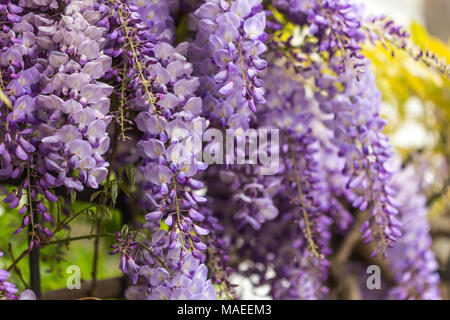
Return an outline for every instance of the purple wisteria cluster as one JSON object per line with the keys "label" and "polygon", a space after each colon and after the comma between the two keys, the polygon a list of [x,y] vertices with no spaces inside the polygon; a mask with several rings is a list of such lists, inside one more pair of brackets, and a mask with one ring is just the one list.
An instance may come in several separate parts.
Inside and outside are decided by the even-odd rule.
{"label": "purple wisteria cluster", "polygon": [[144,282],[129,288],[126,294],[129,299],[172,300],[215,300],[217,294],[214,286],[208,278],[208,267],[204,264],[190,252],[186,252],[183,244],[179,238],[173,233],[170,234],[163,230],[159,230],[153,233],[152,240],[146,241],[148,251],[143,251],[138,261],[142,265],[139,269],[139,275]]}
{"label": "purple wisteria cluster", "polygon": [[[51,238],[84,211],[68,216],[54,230],[55,208],[67,205],[63,199],[96,189],[89,200],[101,199],[84,210],[91,214],[96,206],[97,237],[111,236],[101,232],[106,222],[104,214],[117,204],[125,220],[110,253],[121,257],[119,267],[131,282],[124,296],[129,299],[206,299],[237,298],[231,276],[237,273],[250,278],[255,286],[270,286],[269,295],[275,299],[327,299],[343,267],[333,268],[339,246],[362,218],[361,241],[370,248],[369,259],[387,258],[395,276],[387,298],[404,299],[439,299],[437,264],[430,247],[425,200],[411,184],[414,172],[399,169],[391,164],[395,153],[383,129],[387,122],[380,117],[381,95],[361,49],[366,39],[383,42],[392,37],[405,49],[408,35],[390,21],[365,19],[362,7],[349,0],[206,0],[198,1],[82,0],[0,0],[0,178],[12,186],[3,201],[23,217],[16,234],[28,229],[31,248],[51,245]],[[214,157],[225,147],[218,134],[232,134],[235,146],[221,164],[210,165],[204,154]],[[9,282],[9,273],[0,269],[0,299],[17,299],[18,289]],[[279,159],[271,175],[262,175],[261,150]],[[251,132],[271,131],[267,142]],[[216,134],[208,142],[203,133],[212,128]],[[31,292],[24,291],[23,299],[33,298]]]}
{"label": "purple wisteria cluster", "polygon": [[[4,270],[0,266],[0,300],[36,300],[36,296],[35,296],[34,292],[28,289],[23,291],[20,295],[16,295],[19,293],[19,289],[15,285],[9,281],[10,274],[8,271]],[[4,257],[3,256],[3,252],[0,251],[0,258]]]}
{"label": "purple wisteria cluster", "polygon": [[[2,105],[0,114],[5,125],[0,129],[2,140],[0,147],[2,179],[18,179],[21,185],[4,199],[13,208],[17,207],[23,194],[22,190],[26,190],[28,201],[19,211],[24,217],[19,232],[28,225],[32,226],[32,241],[30,247],[39,245],[54,235],[44,224],[53,220],[44,201],[56,202],[57,198],[51,189],[63,186],[70,190],[81,191],[86,186],[96,189],[108,174],[108,164],[103,156],[109,147],[109,136],[105,131],[111,119],[109,115],[109,97],[113,90],[111,86],[99,80],[111,69],[111,58],[102,53],[106,40],[104,30],[96,25],[100,18],[92,9],[92,2],[73,1],[66,6],[63,14],[55,18],[46,13],[35,13],[48,5],[33,1],[20,6],[9,3],[1,14],[6,20],[2,28],[2,51],[0,58],[2,83],[7,84],[4,89],[13,106]],[[41,222],[36,220],[35,213],[42,217]]]}
{"label": "purple wisteria cluster", "polygon": [[[160,258],[170,266],[170,272],[176,272],[177,268],[182,268],[183,262],[188,256],[204,269],[205,253],[207,247],[202,237],[207,236],[211,230],[220,228],[216,222],[209,223],[201,208],[207,199],[197,191],[204,188],[204,183],[194,177],[207,168],[206,164],[197,160],[196,139],[200,139],[195,128],[203,132],[207,122],[200,115],[202,108],[202,99],[195,94],[199,84],[198,78],[192,76],[193,68],[186,58],[189,43],[181,43],[176,47],[172,46],[168,37],[154,37],[152,30],[144,25],[144,21],[132,17],[142,10],[153,12],[155,5],[160,9],[161,3],[139,8],[123,3],[116,2],[107,10],[112,10],[105,17],[105,24],[117,33],[117,38],[110,42],[111,51],[124,56],[127,71],[121,79],[134,94],[121,97],[127,101],[122,106],[138,112],[134,120],[141,135],[140,141],[136,145],[140,159],[141,187],[144,192],[143,206],[149,210],[145,216],[148,223],[144,226],[152,233],[158,231],[162,222],[169,228],[167,237],[170,241],[170,255],[175,255],[174,246],[176,246],[178,263],[167,261],[168,255]],[[140,259],[143,265],[136,266],[130,255],[122,253],[122,258],[121,269],[127,273],[132,273],[131,280],[134,285],[138,280],[137,268],[142,279],[148,283],[148,289],[142,297],[177,298],[180,292],[174,295],[167,293],[175,285],[163,281],[156,283],[153,278],[145,277],[141,270],[161,270],[160,266],[155,265],[156,260]],[[202,272],[195,285],[201,281],[209,289],[207,297],[213,297],[214,287],[209,285],[206,278],[206,273]],[[160,13],[159,28],[163,28],[162,21],[170,21]],[[116,49],[123,44],[117,39],[123,38],[126,50]],[[164,12],[169,12],[167,7]]]}
{"label": "purple wisteria cluster", "polygon": [[164,39],[167,41],[172,42],[175,38],[175,29],[174,20],[171,14],[177,10],[179,6],[179,0],[158,0],[150,1],[134,0],[132,3],[139,6],[138,12],[144,24],[149,28],[155,39]]}
{"label": "purple wisteria cluster", "polygon": [[[315,95],[321,110],[326,114],[331,114],[333,119],[327,119],[323,122],[333,133],[331,141],[338,149],[338,156],[346,160],[342,173],[348,177],[346,197],[352,202],[352,206],[360,210],[369,212],[369,217],[362,229],[365,244],[375,240],[378,245],[371,255],[375,256],[379,253],[385,256],[387,247],[392,246],[401,235],[401,223],[397,217],[399,210],[395,207],[399,204],[395,199],[396,192],[391,185],[391,179],[394,171],[388,162],[394,154],[388,139],[382,132],[386,122],[379,115],[381,103],[381,95],[376,86],[374,76],[367,70],[362,73],[359,80],[355,78],[352,72],[349,70],[338,78],[326,77],[315,83],[322,90]],[[345,88],[341,91],[336,87],[336,83],[345,83]]]}
{"label": "purple wisteria cluster", "polygon": [[450,68],[446,61],[428,49],[422,49],[413,44],[408,41],[410,36],[408,31],[401,25],[396,24],[393,20],[384,15],[379,16],[370,16],[366,19],[367,21],[366,31],[372,43],[380,42],[385,49],[391,51],[392,56],[395,56],[394,48],[404,51],[417,61],[420,61],[429,67],[448,77],[450,76]]}
{"label": "purple wisteria cluster", "polygon": [[[315,137],[321,137],[313,129],[320,121],[320,112],[308,96],[304,87],[290,77],[282,67],[271,67],[264,79],[268,86],[267,94],[268,106],[257,112],[259,123],[264,127],[274,127],[280,130],[280,165],[276,176],[261,177],[245,185],[245,189],[252,187],[264,195],[265,200],[258,199],[252,203],[248,201],[249,213],[263,213],[265,218],[257,220],[258,224],[251,223],[252,229],[245,229],[243,236],[245,245],[238,249],[243,256],[250,256],[251,262],[244,274],[258,277],[257,285],[270,285],[270,295],[276,299],[320,299],[327,296],[328,290],[325,284],[328,274],[330,246],[332,219],[330,215],[332,198],[325,175],[321,174],[320,141]],[[269,272],[275,272],[274,276],[268,277]],[[242,195],[244,200],[252,195]],[[259,201],[263,203],[260,208],[258,212]],[[235,202],[235,206],[240,206],[240,202]],[[237,177],[243,174],[239,171]]]}
{"label": "purple wisteria cluster", "polygon": [[[269,37],[265,31],[266,21],[266,14],[260,0],[250,1],[237,0],[228,2],[208,0],[197,8],[191,18],[190,27],[195,30],[195,40],[189,51],[189,56],[193,63],[195,73],[199,75],[201,86],[198,91],[203,99],[203,110],[202,115],[220,129],[225,128],[237,131],[236,140],[236,147],[241,143],[246,143],[245,133],[249,129],[258,105],[263,106],[266,102],[264,84],[262,76],[267,66],[267,62],[262,56],[267,49],[265,43]],[[272,220],[278,215],[278,209],[272,203],[270,192],[264,188],[264,179],[260,174],[260,168],[254,165],[246,166],[233,166],[233,170],[228,166],[222,170],[215,170],[216,177],[234,190],[233,200],[239,208],[234,216],[238,228],[250,223],[257,230],[266,220]],[[255,159],[259,156],[236,148],[232,154],[226,154],[225,162],[229,165],[237,162],[240,157],[250,156]],[[212,142],[204,149],[211,153],[222,147],[219,142]]]}
{"label": "purple wisteria cluster", "polygon": [[269,179],[258,174],[259,169],[251,166],[240,166],[232,170],[221,169],[218,174],[220,181],[228,188],[233,191],[233,195],[232,200],[237,209],[234,215],[237,225],[235,226],[239,229],[248,224],[252,226],[255,230],[259,230],[265,222],[273,220],[278,216],[279,212],[278,208],[273,203],[273,196],[280,192],[279,183],[281,179]]}

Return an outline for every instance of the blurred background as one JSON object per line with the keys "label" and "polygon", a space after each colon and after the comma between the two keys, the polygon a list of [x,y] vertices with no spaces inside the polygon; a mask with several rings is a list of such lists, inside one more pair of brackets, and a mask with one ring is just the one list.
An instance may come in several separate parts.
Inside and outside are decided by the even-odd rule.
{"label": "blurred background", "polygon": [[386,14],[393,18],[400,24],[407,25],[414,21],[426,26],[431,35],[439,37],[442,41],[448,41],[450,34],[450,1],[446,0],[362,0],[365,4],[368,12],[382,14]]}
{"label": "blurred background", "polygon": [[[450,80],[407,55],[392,48],[375,47],[369,44],[365,49],[365,54],[373,61],[373,70],[377,77],[378,86],[383,95],[383,114],[389,121],[386,131],[402,158],[404,165],[413,165],[421,179],[421,190],[428,198],[429,217],[433,239],[433,249],[440,265],[443,298],[449,299],[450,277],[450,96]],[[368,14],[385,14],[404,26],[410,31],[413,43],[425,50],[429,49],[450,63],[450,0],[354,0],[364,3]],[[72,244],[70,249],[62,245],[58,247],[58,252],[43,250],[41,254],[42,291],[50,291],[65,287],[67,277],[66,268],[71,265],[80,265],[83,282],[91,278],[93,248],[92,240],[85,240]],[[9,237],[18,226],[17,213],[0,203],[0,246],[5,252],[10,247],[16,257],[27,247],[27,238],[19,236]],[[109,243],[104,242],[104,249],[100,250],[99,277],[106,279],[118,279],[121,275],[118,258],[109,256],[107,252]],[[234,282],[239,284],[237,290],[243,299],[266,298],[267,288],[254,289],[250,279],[235,278]],[[89,233],[90,224],[89,215],[80,217],[76,229],[71,230],[68,235],[75,237]],[[19,265],[22,274],[13,271],[12,280],[20,288],[24,288],[24,280],[29,278],[27,261],[23,260]],[[112,212],[109,227],[111,232],[120,228],[119,212]],[[12,259],[4,258],[0,263],[10,265]],[[90,205],[79,202],[79,210]],[[395,53],[393,58],[391,50]]]}

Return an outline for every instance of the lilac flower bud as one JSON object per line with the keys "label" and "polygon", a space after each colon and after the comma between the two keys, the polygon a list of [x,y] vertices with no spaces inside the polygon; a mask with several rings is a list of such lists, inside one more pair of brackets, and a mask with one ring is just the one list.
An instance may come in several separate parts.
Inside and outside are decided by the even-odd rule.
{"label": "lilac flower bud", "polygon": [[197,234],[201,236],[204,236],[209,234],[209,230],[206,229],[196,225],[194,225],[194,229]]}
{"label": "lilac flower bud", "polygon": [[200,222],[204,220],[205,218],[201,213],[192,208],[189,211],[189,216],[195,221]]}
{"label": "lilac flower bud", "polygon": [[225,96],[229,95],[232,91],[234,87],[234,82],[232,81],[230,81],[222,87],[219,91],[219,93]]}
{"label": "lilac flower bud", "polygon": [[145,216],[145,218],[146,220],[152,222],[159,221],[161,218],[163,214],[161,211],[154,211],[149,213]]}
{"label": "lilac flower bud", "polygon": [[27,154],[23,149],[21,146],[17,146],[15,152],[16,156],[21,160],[26,161],[28,159],[28,155]]}
{"label": "lilac flower bud", "polygon": [[58,198],[52,193],[47,190],[46,190],[44,194],[45,194],[45,198],[49,201],[53,202],[57,202],[58,200]]}

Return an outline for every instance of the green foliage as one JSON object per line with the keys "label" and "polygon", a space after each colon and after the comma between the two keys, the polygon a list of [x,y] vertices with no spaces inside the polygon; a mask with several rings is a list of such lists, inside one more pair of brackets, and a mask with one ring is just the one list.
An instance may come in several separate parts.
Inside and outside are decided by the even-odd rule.
{"label": "green foliage", "polygon": [[[66,271],[69,266],[76,265],[80,267],[82,281],[91,279],[91,275],[93,260],[94,247],[92,238],[65,244],[48,245],[40,250],[41,262],[41,282],[43,291],[65,288],[68,275]],[[8,250],[9,243],[16,259],[28,246],[28,241],[25,233],[10,236],[19,226],[21,219],[17,209],[11,209],[2,203],[0,207],[0,225],[2,229],[0,236],[0,250],[6,253],[2,261],[3,267],[7,268],[12,262],[11,256]],[[98,206],[82,211],[93,204],[76,201],[71,209],[71,215],[83,211],[84,213],[75,218],[76,223],[71,224],[71,229],[65,229],[56,234],[58,239],[88,235],[92,232],[91,225],[100,216],[100,210]],[[114,237],[107,237],[101,240],[101,247],[98,266],[98,279],[120,276],[122,272],[117,267],[119,263],[119,257],[108,255],[108,246],[114,242]],[[108,208],[103,220],[106,233],[112,233],[120,228],[121,222],[121,216],[118,210]],[[29,281],[29,275],[28,258],[20,260],[17,266],[20,271],[25,282]],[[11,271],[12,281],[22,290],[26,288],[15,271]],[[63,216],[62,221],[68,217]]]}

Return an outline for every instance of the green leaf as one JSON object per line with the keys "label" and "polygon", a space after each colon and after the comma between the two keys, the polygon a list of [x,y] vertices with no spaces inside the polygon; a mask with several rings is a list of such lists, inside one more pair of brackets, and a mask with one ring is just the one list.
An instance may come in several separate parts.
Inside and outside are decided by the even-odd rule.
{"label": "green leaf", "polygon": [[106,206],[103,206],[102,218],[108,221],[110,221],[112,218],[112,212],[110,208]]}
{"label": "green leaf", "polygon": [[133,165],[129,164],[126,167],[126,171],[127,177],[131,185],[133,185],[135,184],[136,174],[136,169]]}
{"label": "green leaf", "polygon": [[74,205],[76,201],[77,194],[75,190],[71,190],[70,194],[71,204]]}
{"label": "green leaf", "polygon": [[129,191],[128,189],[128,185],[124,183],[121,183],[120,186],[121,190],[125,193],[127,197],[130,197],[131,196]]}
{"label": "green leaf", "polygon": [[182,42],[186,39],[188,30],[188,19],[189,15],[187,14],[181,18],[179,23],[176,29],[176,37],[177,41]]}
{"label": "green leaf", "polygon": [[88,218],[92,219],[92,220],[96,219],[97,213],[97,212],[91,209],[89,209],[88,211],[87,209],[87,214]]}
{"label": "green leaf", "polygon": [[114,209],[118,194],[118,188],[119,188],[117,180],[115,180],[112,182],[111,191],[112,206]]}

